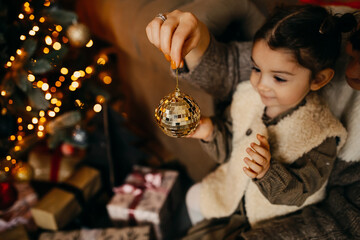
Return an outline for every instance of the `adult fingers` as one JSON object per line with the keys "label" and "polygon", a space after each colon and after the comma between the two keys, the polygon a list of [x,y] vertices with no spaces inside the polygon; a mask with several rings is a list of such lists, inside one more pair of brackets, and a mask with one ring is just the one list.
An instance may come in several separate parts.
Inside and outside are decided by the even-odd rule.
{"label": "adult fingers", "polygon": [[175,63],[176,67],[178,67],[181,61],[190,51],[196,47],[199,42],[200,37],[199,24],[198,19],[192,13],[186,12],[181,14],[179,24],[174,32],[171,44],[171,50],[170,54],[171,58]]}
{"label": "adult fingers", "polygon": [[146,33],[149,40],[153,45],[160,49],[160,29],[163,22],[160,18],[156,17],[147,25],[146,29]]}

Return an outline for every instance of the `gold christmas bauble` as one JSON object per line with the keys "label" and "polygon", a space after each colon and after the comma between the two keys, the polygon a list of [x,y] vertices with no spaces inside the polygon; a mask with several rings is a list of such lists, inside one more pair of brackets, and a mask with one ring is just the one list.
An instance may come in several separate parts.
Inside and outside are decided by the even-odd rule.
{"label": "gold christmas bauble", "polygon": [[20,162],[16,164],[16,166],[12,169],[11,174],[12,177],[15,181],[20,182],[27,182],[33,179],[33,169],[30,164],[29,164],[25,162]]}
{"label": "gold christmas bauble", "polygon": [[200,120],[200,109],[197,104],[191,96],[185,94],[180,92],[177,88],[176,91],[161,99],[159,106],[155,110],[155,119],[158,125],[166,135],[177,138],[186,136],[192,133],[196,129],[199,124]]}
{"label": "gold christmas bauble", "polygon": [[89,42],[90,38],[90,32],[87,26],[83,24],[79,23],[77,23],[68,27],[67,31],[67,35],[69,39],[71,45],[75,47],[82,47],[86,45]]}

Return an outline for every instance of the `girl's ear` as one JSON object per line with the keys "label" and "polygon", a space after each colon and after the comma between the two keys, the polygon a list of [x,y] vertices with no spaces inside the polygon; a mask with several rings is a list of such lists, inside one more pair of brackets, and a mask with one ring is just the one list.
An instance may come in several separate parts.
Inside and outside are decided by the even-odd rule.
{"label": "girl's ear", "polygon": [[312,91],[316,91],[320,89],[327,84],[328,84],[333,77],[334,75],[334,70],[330,68],[326,68],[326,69],[320,71],[315,77],[312,81],[310,87],[310,88]]}

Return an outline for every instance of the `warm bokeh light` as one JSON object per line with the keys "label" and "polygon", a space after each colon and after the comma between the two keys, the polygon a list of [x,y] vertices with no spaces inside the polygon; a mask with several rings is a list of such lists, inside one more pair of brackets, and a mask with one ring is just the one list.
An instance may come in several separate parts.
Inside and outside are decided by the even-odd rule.
{"label": "warm bokeh light", "polygon": [[52,38],[50,36],[46,36],[45,38],[45,42],[47,45],[51,45],[52,43]]}
{"label": "warm bokeh light", "polygon": [[49,112],[48,110],[48,116],[53,117],[55,117],[56,113],[54,111],[50,110]]}
{"label": "warm bokeh light", "polygon": [[[66,75],[68,74],[68,69],[64,67],[62,69],[61,67],[61,71],[60,69],[61,74]],[[61,80],[60,77],[59,80]]]}
{"label": "warm bokeh light", "polygon": [[62,30],[62,26],[61,25],[57,25],[55,29],[57,30],[55,31],[61,32]]}
{"label": "warm bokeh light", "polygon": [[96,98],[96,102],[100,103],[101,104],[105,102],[105,97],[101,95],[98,95]]}
{"label": "warm bokeh light", "polygon": [[91,74],[93,72],[93,68],[91,66],[87,66],[89,67],[86,67],[85,71],[87,74]]}
{"label": "warm bokeh light", "polygon": [[88,43],[87,42],[86,47],[92,47],[93,45],[93,41],[90,39]]}
{"label": "warm bokeh light", "polygon": [[47,83],[43,83],[42,87],[40,88],[44,91],[47,91],[49,89],[49,85]]}
{"label": "warm bokeh light", "polygon": [[96,112],[100,112],[102,110],[102,106],[99,104],[95,104],[93,108],[94,111]]}
{"label": "warm bokeh light", "polygon": [[28,74],[28,78],[27,76],[28,81],[32,82],[35,81],[35,76],[32,74]]}
{"label": "warm bokeh light", "polygon": [[55,42],[53,45],[53,48],[56,50],[60,50],[61,48],[61,44],[59,42]]}
{"label": "warm bokeh light", "polygon": [[32,118],[32,123],[35,124],[39,123],[38,122],[38,119],[35,117]]}
{"label": "warm bokeh light", "polygon": [[45,99],[48,100],[50,100],[52,96],[51,93],[46,93],[45,95]]}
{"label": "warm bokeh light", "polygon": [[112,82],[112,78],[110,76],[106,76],[103,78],[103,82],[106,84],[110,84]]}

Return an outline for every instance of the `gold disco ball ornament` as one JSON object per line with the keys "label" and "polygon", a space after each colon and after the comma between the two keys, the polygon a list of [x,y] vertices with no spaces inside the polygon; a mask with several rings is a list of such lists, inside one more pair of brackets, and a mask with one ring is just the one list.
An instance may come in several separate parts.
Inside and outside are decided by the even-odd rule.
{"label": "gold disco ball ornament", "polygon": [[200,109],[194,99],[190,96],[180,92],[179,88],[176,88],[175,92],[171,93],[167,96],[161,99],[159,106],[155,110],[155,120],[158,125],[166,135],[177,138],[184,137],[194,132],[198,125],[200,121]]}

